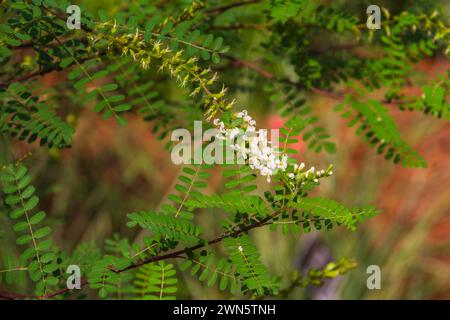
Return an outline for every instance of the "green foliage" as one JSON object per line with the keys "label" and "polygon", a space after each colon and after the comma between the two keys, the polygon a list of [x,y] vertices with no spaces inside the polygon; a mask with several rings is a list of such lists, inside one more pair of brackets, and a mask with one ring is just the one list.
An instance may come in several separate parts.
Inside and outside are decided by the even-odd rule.
{"label": "green foliage", "polygon": [[441,118],[450,121],[450,103],[447,101],[446,96],[448,93],[450,82],[448,78],[449,72],[443,77],[439,77],[436,82],[425,86],[422,88],[423,94],[421,97],[415,98],[404,106],[399,106],[403,110],[414,110],[421,111],[426,114],[430,114],[438,118]]}
{"label": "green foliage", "polygon": [[290,148],[289,145],[298,143],[298,137],[301,133],[308,148],[317,152],[325,151],[331,154],[336,152],[336,146],[334,142],[330,140],[331,136],[327,133],[325,128],[320,125],[318,116],[314,114],[312,107],[306,105],[304,96],[298,92],[297,88],[290,83],[279,86],[275,86],[268,83],[264,90],[270,95],[270,100],[275,104],[275,108],[280,110],[280,115],[288,119],[280,130],[281,136],[281,147],[283,151],[289,154],[294,154],[298,152],[294,149]]}
{"label": "green foliage", "polygon": [[114,256],[107,255],[101,259],[96,261],[95,264],[89,272],[87,276],[90,289],[97,289],[100,298],[107,298],[108,296],[113,297],[122,298],[120,289],[121,277],[122,275],[118,273],[111,269],[113,266],[118,267],[125,267],[122,260]]}
{"label": "green foliage", "polygon": [[152,80],[147,80],[145,76],[146,72],[126,58],[121,61],[112,60],[107,67],[110,74],[114,72],[114,79],[116,80],[117,88],[116,90],[125,96],[127,104],[130,106],[130,110],[135,110],[138,115],[142,116],[144,120],[155,122],[153,133],[159,132],[158,139],[164,139],[173,127],[173,123],[176,119],[175,106],[160,95],[158,91],[155,87],[155,82]]}
{"label": "green foliage", "polygon": [[174,241],[180,241],[187,243],[198,242],[201,231],[201,227],[195,225],[188,220],[180,217],[178,218],[173,216],[151,212],[130,213],[128,216],[131,221],[127,224],[130,228],[138,225],[142,228],[150,230],[153,234],[154,237],[161,238],[167,238]]}
{"label": "green foliage", "polygon": [[203,165],[197,165],[193,167],[184,167],[182,170],[183,173],[178,176],[179,183],[176,184],[174,188],[180,194],[172,194],[167,197],[174,203],[171,205],[164,205],[162,208],[165,213],[169,215],[173,215],[175,218],[179,217],[187,219],[193,219],[193,213],[186,205],[190,197],[201,195],[200,190],[206,188],[208,185],[206,181],[211,175],[208,170],[212,167],[209,165],[201,164]]}
{"label": "green foliage", "polygon": [[[356,229],[356,224],[373,217],[379,213],[380,211],[372,207],[364,208],[360,210],[351,210],[333,200],[319,197],[314,197],[310,198],[306,198],[299,200],[295,207],[300,210],[314,217],[319,217],[326,220],[327,228],[329,228],[331,221],[339,225],[341,224],[353,231]],[[304,229],[310,225],[303,224]]]}
{"label": "green foliage", "polygon": [[31,143],[39,138],[41,145],[47,145],[50,147],[54,146],[60,148],[66,147],[71,145],[74,129],[69,125],[60,119],[44,102],[40,101],[37,97],[32,95],[31,91],[21,84],[16,82],[10,85],[7,89],[0,88],[0,99],[4,99],[4,104],[0,105],[0,132],[7,133],[21,140],[25,140]]}
{"label": "green foliage", "polygon": [[339,226],[341,225],[351,230],[355,230],[357,225],[365,221],[378,215],[381,211],[370,206],[359,209],[359,208],[352,209],[348,208],[334,200],[318,197],[312,197],[310,198],[301,198],[290,205],[297,209],[290,212],[285,212],[274,218],[270,225],[272,230],[281,229],[283,234],[303,232],[307,233],[313,230],[331,230],[335,225]]}
{"label": "green foliage", "polygon": [[258,251],[253,245],[249,236],[244,234],[234,238],[233,237],[227,238],[223,241],[232,262],[243,283],[244,287],[243,291],[250,290],[257,296],[275,292],[278,290],[278,286],[277,282],[273,280],[269,274],[267,267],[261,263]]}
{"label": "green foliage", "polygon": [[67,265],[76,265],[78,266],[87,272],[89,272],[99,259],[100,260],[102,255],[100,250],[95,244],[91,243],[82,243],[77,246],[70,256],[66,261]]}
{"label": "green foliage", "polygon": [[232,263],[223,258],[216,262],[216,258],[214,253],[204,251],[197,257],[190,257],[183,262],[180,266],[181,270],[186,270],[190,268],[190,275],[198,275],[199,281],[206,282],[208,286],[214,286],[219,280],[219,288],[222,292],[228,288],[232,292],[236,292],[238,284],[238,279],[235,273],[235,269]]}
{"label": "green foliage", "polygon": [[[307,147],[317,152],[324,150],[331,154],[336,152],[335,144],[331,141],[329,141],[330,135],[326,133],[324,128],[315,125],[319,118],[315,116],[308,117],[304,117],[297,115],[288,120],[283,128],[280,129],[283,145],[281,146],[286,153],[291,154],[297,153],[297,151],[288,146],[299,142],[296,137],[303,131],[303,140],[307,143]],[[304,111],[308,112],[310,110],[307,109]]]}
{"label": "green foliage", "polygon": [[83,248],[79,248],[76,254],[78,261],[85,265],[83,269],[86,272],[89,285],[91,289],[98,289],[98,294],[101,298],[122,299],[130,295],[132,291],[131,281],[134,276],[130,273],[121,273],[116,271],[125,268],[132,263],[132,258],[130,254],[131,247],[127,239],[121,239],[116,233],[112,239],[105,239],[104,254],[103,256],[97,251],[89,246]]}
{"label": "green foliage", "polygon": [[21,267],[15,259],[11,255],[7,255],[2,262],[0,273],[0,284],[4,282],[9,285],[15,284],[22,285],[25,281],[26,271],[29,269],[26,267]]}
{"label": "green foliage", "polygon": [[237,166],[233,165],[228,165],[230,166],[225,166],[224,177],[229,180],[224,184],[225,188],[230,190],[230,194],[231,193],[238,190],[242,197],[242,193],[249,193],[257,189],[257,187],[255,184],[256,176],[253,172],[248,166],[238,165]]}
{"label": "green foliage", "polygon": [[198,194],[192,199],[188,201],[187,206],[192,209],[205,208],[220,208],[227,212],[237,214],[249,214],[247,215],[263,218],[268,215],[269,211],[261,197],[254,195],[246,195],[244,199],[239,192],[231,192],[222,196],[215,194],[210,196],[202,194]]}
{"label": "green foliage", "polygon": [[444,95],[446,90],[442,87],[438,86],[430,87],[432,86],[426,86],[423,88],[424,96],[424,109],[423,107],[425,113],[430,113],[435,116],[449,120],[450,118],[450,112],[449,114],[450,108],[449,103],[445,99]]}
{"label": "green foliage", "polygon": [[290,18],[295,17],[302,6],[302,0],[291,0],[287,1],[279,0],[272,0],[271,3],[270,14],[274,21],[278,21],[285,22]]}
{"label": "green foliage", "polygon": [[[414,4],[414,10],[423,9],[425,13],[410,11],[392,14],[384,7],[383,30],[367,32],[360,3],[346,7],[346,0],[326,6],[304,0],[231,2],[228,6],[219,1],[193,2],[187,8],[184,1],[164,1],[152,4],[142,1],[123,1],[119,10],[103,10],[94,14],[83,8],[81,30],[69,30],[66,25],[67,0],[11,0],[1,9],[0,38],[0,133],[31,143],[37,140],[50,148],[66,148],[72,144],[78,118],[85,112],[95,112],[104,120],[112,118],[124,127],[128,117],[138,116],[153,124],[153,132],[171,148],[168,137],[172,129],[190,126],[203,115],[206,122],[219,118],[229,128],[239,128],[244,122],[236,116],[238,103],[232,96],[241,92],[254,94],[247,101],[276,109],[286,120],[281,129],[280,154],[294,156],[298,151],[294,147],[302,138],[309,150],[331,154],[338,152],[340,143],[333,137],[310,100],[313,95],[324,95],[339,101],[335,108],[363,140],[386,158],[407,167],[426,167],[426,162],[403,138],[387,106],[395,105],[401,110],[419,111],[448,121],[450,113],[448,101],[448,75],[420,85],[423,96],[406,97],[403,89],[414,80],[414,64],[427,57],[449,54],[449,30],[439,12],[430,12],[421,4]],[[340,276],[356,266],[352,260],[342,259],[321,269],[312,269],[304,277],[296,275],[289,284],[272,276],[251,239],[252,229],[268,226],[283,233],[329,229],[338,224],[354,231],[360,223],[379,214],[375,208],[350,209],[333,200],[308,195],[323,179],[332,175],[333,165],[324,170],[307,169],[292,156],[286,168],[275,172],[270,187],[258,185],[256,171],[248,164],[222,165],[224,180],[223,190],[210,193],[212,165],[194,163],[183,168],[167,198],[157,210],[142,210],[128,214],[128,223],[127,238],[117,235],[105,240],[103,247],[85,243],[77,244],[70,255],[57,248],[51,240],[45,212],[36,210],[39,200],[22,159],[0,169],[4,200],[21,253],[9,252],[1,263],[0,278],[10,285],[27,283],[26,274],[32,281],[35,294],[25,297],[45,299],[75,294],[65,289],[65,268],[73,263],[83,270],[83,286],[88,285],[102,299],[175,299],[178,288],[177,267],[168,261],[180,261],[180,269],[198,277],[200,282],[227,292],[225,297],[244,295],[249,298],[287,295],[289,290],[298,286],[321,285],[323,280]],[[205,209],[219,215],[221,233],[211,238],[197,213]],[[36,85],[47,74],[58,75],[52,87]],[[365,98],[379,89],[383,90],[383,100]],[[227,253],[213,247],[220,242]],[[223,75],[224,85],[219,80],[218,71]],[[254,10],[239,10],[251,5]],[[251,74],[235,68],[250,69]]]}
{"label": "green foliage", "polygon": [[350,101],[351,110],[344,110],[344,104],[338,105],[335,109],[342,112],[342,117],[350,119],[348,125],[350,127],[355,125],[359,125],[357,129],[357,134],[363,136],[364,140],[368,142],[373,147],[375,147],[378,154],[384,154],[385,159],[391,160],[395,163],[401,162],[404,167],[425,167],[426,163],[422,156],[421,156],[401,139],[400,134],[392,117],[388,114],[388,110],[379,102],[374,99],[366,103],[362,103],[358,101]]}
{"label": "green foliage", "polygon": [[138,299],[149,300],[176,300],[177,284],[176,271],[173,264],[167,263],[160,261],[161,262],[145,265],[136,274],[136,276],[133,282],[134,286],[133,292]]}
{"label": "green foliage", "polygon": [[[286,56],[294,68],[298,79],[294,81],[280,77],[285,88],[292,87],[293,92],[289,97],[286,110],[308,113],[298,89],[308,89],[326,94],[333,84],[345,83],[353,89],[357,80],[365,86],[364,91],[358,85],[355,90],[364,92],[357,96],[364,96],[374,89],[387,88],[385,95],[387,104],[395,100],[401,110],[419,110],[445,119],[450,106],[441,97],[448,95],[448,86],[441,82],[431,91],[427,86],[428,100],[424,90],[424,98],[416,98],[412,101],[401,92],[411,77],[413,70],[413,64],[428,56],[435,55],[443,51],[448,55],[448,27],[436,11],[429,15],[422,13],[403,12],[393,16],[384,8],[383,32],[364,32],[365,24],[338,4],[327,7],[304,1],[299,4],[301,9],[295,8],[284,23],[274,23],[270,39],[262,45],[278,56]],[[402,139],[396,127],[394,118],[386,112],[380,103],[362,101],[359,97],[351,97],[352,113],[343,110],[344,117],[351,117],[351,125],[360,125],[357,133],[380,153],[385,153],[385,158],[409,167],[426,167],[426,161]],[[330,40],[330,31],[334,37],[345,42],[325,49],[317,46],[315,39],[319,37]],[[379,47],[382,52],[374,58],[369,55],[360,55],[354,50],[367,44]],[[327,141],[321,148],[320,139],[310,142],[309,147],[318,150],[324,149],[333,152],[335,148]],[[321,128],[311,130],[312,136],[316,131],[320,137],[328,138]],[[345,44],[349,32],[352,37],[357,37],[358,41]],[[341,99],[345,96],[331,93],[331,97]],[[291,6],[295,2],[285,1],[285,7]],[[338,104],[335,110],[342,111],[342,104]],[[384,135],[379,132],[382,128],[388,131]],[[298,11],[298,15],[294,17],[294,11]],[[276,5],[272,10],[278,11]]]}
{"label": "green foliage", "polygon": [[[15,222],[13,229],[19,236],[16,241],[18,245],[27,247],[20,256],[20,261],[27,264],[28,273],[30,277],[36,284],[36,295],[44,295],[52,287],[58,284],[59,280],[52,274],[59,268],[57,260],[57,253],[53,247],[51,240],[47,238],[51,232],[51,228],[47,226],[42,226],[42,222],[46,214],[42,211],[35,210],[39,202],[39,198],[35,194],[35,189],[31,184],[31,178],[26,167],[22,165],[8,165],[0,175],[0,180],[2,183],[2,191],[5,196],[4,200],[10,209],[9,215]],[[11,265],[10,261],[7,265]]]}

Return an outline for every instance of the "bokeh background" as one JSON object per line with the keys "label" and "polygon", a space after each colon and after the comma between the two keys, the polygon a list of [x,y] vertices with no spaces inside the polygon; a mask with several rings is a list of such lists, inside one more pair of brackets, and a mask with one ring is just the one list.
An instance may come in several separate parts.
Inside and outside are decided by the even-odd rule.
{"label": "bokeh background", "polygon": [[[394,106],[390,111],[395,117],[405,140],[417,149],[428,160],[428,169],[406,169],[383,160],[355,135],[337,113],[331,111],[337,102],[332,99],[311,96],[311,104],[338,146],[335,155],[312,153],[301,142],[297,147],[300,151],[299,158],[309,166],[326,167],[330,162],[335,165],[334,176],[325,180],[316,192],[337,200],[349,206],[373,204],[384,211],[379,216],[365,223],[355,233],[339,227],[330,232],[285,235],[267,230],[254,230],[253,236],[265,262],[274,273],[287,277],[296,269],[302,271],[309,267],[322,267],[328,262],[343,256],[357,259],[358,267],[341,278],[326,282],[322,288],[297,289],[289,298],[298,299],[450,299],[450,124],[422,114],[398,111]],[[31,151],[36,188],[41,192],[41,208],[46,210],[55,226],[54,238],[57,243],[70,252],[81,240],[100,244],[115,233],[135,239],[141,235],[126,227],[126,214],[136,210],[153,210],[161,206],[173,189],[176,178],[182,168],[171,163],[170,154],[152,133],[149,124],[136,116],[128,116],[129,125],[121,128],[113,121],[100,121],[98,115],[86,109],[77,120],[75,141],[71,149],[62,151],[47,150],[1,138],[1,148],[10,148],[17,157]],[[238,91],[233,93],[240,105],[245,106],[255,117],[260,127],[277,128],[284,123],[269,102],[258,98],[259,92]],[[204,287],[188,274],[181,274],[179,298],[196,299],[210,299],[223,297],[217,289]],[[415,68],[423,79],[432,79],[450,69],[445,57],[433,57],[419,63]],[[366,268],[370,265],[379,265],[382,272],[381,290],[368,290],[366,286]],[[206,210],[197,216],[209,236],[217,235],[220,231],[214,211]],[[224,190],[220,168],[215,170],[206,193],[219,193]],[[88,8],[118,10],[121,1],[84,1]],[[43,80],[46,85],[53,86],[62,80],[57,74],[49,74]],[[419,88],[410,86],[407,93],[413,95],[421,94]],[[241,70],[238,75],[251,77],[252,71]],[[395,6],[394,2],[384,1],[390,6]],[[269,187],[262,179],[261,187]]]}

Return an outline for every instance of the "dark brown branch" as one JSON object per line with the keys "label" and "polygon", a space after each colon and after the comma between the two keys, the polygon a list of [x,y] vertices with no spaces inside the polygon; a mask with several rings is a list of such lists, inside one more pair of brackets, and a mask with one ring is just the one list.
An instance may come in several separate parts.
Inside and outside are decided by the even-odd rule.
{"label": "dark brown branch", "polygon": [[22,294],[11,293],[9,292],[0,291],[0,299],[3,300],[10,300],[25,299],[30,298],[30,296]]}
{"label": "dark brown branch", "polygon": [[[30,295],[13,293],[0,291],[0,300],[15,300],[32,299],[43,300],[50,299],[55,297],[66,293],[70,291],[72,289],[66,288],[61,289],[41,296]],[[87,278],[83,278],[81,281],[81,287],[82,287],[88,284]]]}
{"label": "dark brown branch", "polygon": [[275,79],[275,75],[264,69],[260,67],[258,63],[254,62],[245,61],[226,54],[223,54],[223,58],[224,57],[231,61],[234,66],[243,67],[245,67],[257,72],[259,74],[263,77],[270,80]]}
{"label": "dark brown branch", "polygon": [[222,25],[215,25],[211,26],[211,29],[220,30],[230,30],[249,29],[264,29],[268,27],[270,25],[268,24],[262,23],[256,24],[252,24],[236,23],[238,24]]}
{"label": "dark brown branch", "polygon": [[[64,69],[60,69],[58,65],[53,65],[55,66],[42,70],[37,70],[8,81],[0,84],[0,87],[7,88],[11,83],[18,82],[23,82],[31,79],[37,77],[43,76],[49,73],[54,72],[63,71]],[[103,56],[106,53],[103,53],[92,56],[86,57],[78,60],[81,64],[89,60],[98,58]]]}
{"label": "dark brown branch", "polygon": [[18,82],[23,82],[39,76],[43,76],[54,71],[58,71],[57,70],[56,66],[55,68],[50,68],[43,70],[39,70],[26,74],[15,79],[13,79],[7,82],[3,83],[0,84],[0,87],[7,88],[11,83]]}
{"label": "dark brown branch", "polygon": [[117,273],[123,272],[132,269],[139,267],[146,264],[162,260],[170,259],[175,258],[183,254],[187,251],[192,251],[200,249],[205,247],[211,245],[221,242],[224,238],[236,237],[253,229],[259,227],[266,226],[267,222],[274,218],[283,212],[283,210],[277,210],[272,214],[261,220],[255,223],[240,229],[233,232],[226,233],[216,238],[211,240],[204,244],[200,244],[190,247],[186,248],[164,255],[158,256],[154,256],[142,261],[138,262],[127,267],[123,269],[117,270],[111,270]]}
{"label": "dark brown branch", "polygon": [[[72,289],[70,289],[66,287],[62,289],[45,295],[37,298],[43,300],[50,299],[57,296],[61,295],[70,291]],[[83,287],[88,284],[88,282],[86,278],[83,278],[81,281],[81,287]]]}

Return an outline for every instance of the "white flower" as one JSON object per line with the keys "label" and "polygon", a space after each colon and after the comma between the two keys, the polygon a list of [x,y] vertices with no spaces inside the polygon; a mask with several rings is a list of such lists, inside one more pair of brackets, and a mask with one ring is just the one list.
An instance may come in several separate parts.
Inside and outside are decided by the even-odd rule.
{"label": "white flower", "polygon": [[255,126],[248,126],[246,130],[247,130],[247,133],[253,133],[253,135],[256,131],[256,130]]}
{"label": "white flower", "polygon": [[216,138],[222,140],[226,140],[227,139],[222,133],[218,133],[216,136]]}
{"label": "white flower", "polygon": [[308,174],[310,174],[314,175],[315,171],[315,167],[314,166],[312,167],[304,173],[308,176],[310,175]]}
{"label": "white flower", "polygon": [[236,117],[241,118],[245,117],[246,115],[247,117],[247,110],[243,110],[243,111],[236,114]]}

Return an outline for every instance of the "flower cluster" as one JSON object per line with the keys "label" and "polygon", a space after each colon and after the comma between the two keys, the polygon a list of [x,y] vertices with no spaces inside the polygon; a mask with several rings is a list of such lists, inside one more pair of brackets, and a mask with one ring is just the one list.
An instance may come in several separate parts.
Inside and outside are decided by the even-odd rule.
{"label": "flower cluster", "polygon": [[230,147],[238,153],[236,154],[247,161],[251,169],[256,170],[270,182],[273,175],[280,171],[286,171],[288,157],[279,153],[273,145],[272,141],[268,141],[267,130],[256,130],[256,121],[249,116],[246,110],[235,114],[236,119],[242,119],[241,125],[237,127],[226,129],[224,123],[218,119],[214,119],[214,125],[218,128],[220,132],[216,137],[220,139],[231,141],[232,143]]}
{"label": "flower cluster", "polygon": [[302,186],[310,182],[319,182],[319,179],[323,177],[330,177],[333,173],[333,166],[331,165],[325,170],[316,170],[314,166],[304,172],[305,164],[301,163],[300,165],[294,163],[293,171],[287,174],[291,188],[295,189],[298,186]]}

